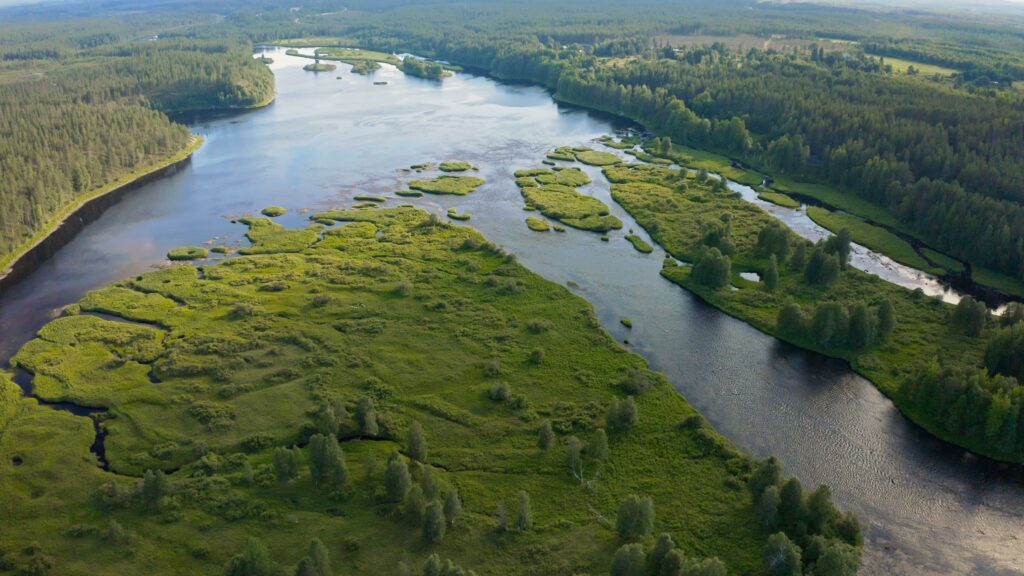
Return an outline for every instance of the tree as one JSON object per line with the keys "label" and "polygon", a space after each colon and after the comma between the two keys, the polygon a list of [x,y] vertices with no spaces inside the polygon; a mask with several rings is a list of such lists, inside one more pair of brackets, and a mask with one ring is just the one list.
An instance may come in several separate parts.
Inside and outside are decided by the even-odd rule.
{"label": "tree", "polygon": [[620,402],[617,398],[613,398],[606,416],[606,423],[609,429],[618,430],[622,430],[630,428],[636,424],[638,420],[637,410],[635,402],[632,396],[627,396],[625,400]]}
{"label": "tree", "polygon": [[782,531],[769,536],[762,557],[767,576],[798,576],[802,575],[801,554],[800,548],[793,543]]}
{"label": "tree", "polygon": [[649,497],[642,498],[635,495],[629,495],[619,506],[616,525],[618,536],[624,541],[634,541],[644,537],[652,531],[655,517],[653,500]]}
{"label": "tree", "polygon": [[282,447],[277,447],[274,452],[273,461],[273,466],[277,480],[282,483],[286,483],[297,477],[301,466],[302,459],[301,452],[297,449]]}
{"label": "tree", "polygon": [[807,243],[801,240],[796,243],[793,253],[789,259],[788,263],[790,270],[798,271],[803,270],[807,264]]}
{"label": "tree", "polygon": [[590,457],[600,462],[606,461],[610,455],[607,437],[607,435],[604,429],[599,428],[595,432],[592,438],[589,446],[587,450]]}
{"label": "tree", "polygon": [[759,522],[765,527],[771,529],[777,527],[778,523],[778,512],[780,501],[780,494],[777,485],[771,485],[766,488],[757,500],[755,507],[755,514]]}
{"label": "tree", "polygon": [[524,491],[520,491],[518,494],[518,506],[516,518],[516,529],[519,531],[525,531],[532,527],[532,512],[531,510],[529,494]]}
{"label": "tree", "polygon": [[984,328],[987,315],[987,310],[984,303],[980,302],[969,296],[960,300],[950,317],[950,322],[955,329],[969,336],[974,337],[979,336]]}
{"label": "tree", "polygon": [[384,480],[386,496],[388,501],[394,503],[399,503],[404,501],[411,487],[411,477],[406,463],[397,453],[393,453],[389,459],[387,466],[385,470]]}
{"label": "tree", "polygon": [[507,508],[505,501],[500,500],[497,515],[498,528],[499,532],[507,532],[509,527],[509,520]]}
{"label": "tree", "polygon": [[1000,329],[988,344],[985,351],[985,362],[990,374],[1000,374],[1016,378],[1018,383],[1024,382],[1024,324],[1019,323],[1006,328]]}
{"label": "tree", "polygon": [[309,452],[309,465],[314,486],[321,488],[336,488],[342,486],[347,481],[348,471],[343,452],[335,436],[325,436],[321,434],[316,434],[310,439]]}
{"label": "tree", "polygon": [[433,474],[433,468],[428,465],[422,467],[422,471],[420,479],[420,485],[427,499],[432,500],[437,498],[439,490]]}
{"label": "tree", "polygon": [[683,571],[686,563],[685,559],[678,549],[673,549],[667,553],[660,563],[660,570],[656,572],[657,576],[683,576]]}
{"label": "tree", "polygon": [[249,538],[243,552],[232,557],[225,565],[224,576],[272,576],[273,566],[269,554],[264,544],[256,538]]}
{"label": "tree", "polygon": [[356,411],[356,419],[359,425],[361,433],[366,436],[375,437],[379,432],[377,419],[374,404],[372,399],[368,397],[363,397],[358,401]]}
{"label": "tree", "polygon": [[659,576],[666,558],[675,548],[675,544],[670,534],[666,533],[661,533],[658,537],[652,550],[646,557],[646,563],[645,573],[649,576]]}
{"label": "tree", "polygon": [[773,218],[767,225],[760,230],[756,247],[756,253],[767,256],[772,255],[776,256],[778,260],[785,261],[790,252],[790,232],[783,223]]}
{"label": "tree", "polygon": [[756,463],[748,481],[748,486],[752,493],[755,502],[757,502],[763,492],[769,487],[781,484],[782,480],[782,463],[775,457],[773,456]]}
{"label": "tree", "polygon": [[293,576],[320,576],[320,574],[312,559],[307,556],[300,559]]}
{"label": "tree", "polygon": [[332,406],[328,404],[321,404],[314,416],[314,422],[319,432],[324,435],[336,435],[338,431],[339,423],[338,419]]}
{"label": "tree", "polygon": [[779,279],[778,266],[776,257],[773,253],[769,258],[769,262],[764,272],[764,286],[768,291],[773,291],[778,287]]}
{"label": "tree", "polygon": [[446,529],[446,520],[442,505],[439,501],[434,500],[427,506],[423,526],[423,533],[424,539],[431,543],[438,543],[443,539]]}
{"label": "tree", "polygon": [[859,558],[857,552],[853,547],[834,540],[826,540],[814,566],[814,576],[856,576],[859,566]]}
{"label": "tree", "polygon": [[311,560],[312,564],[316,571],[315,574],[318,576],[332,576],[332,572],[329,554],[328,550],[321,540],[315,538],[311,540],[307,557]]}
{"label": "tree", "polygon": [[831,489],[826,485],[821,485],[809,495],[806,502],[808,531],[813,534],[820,534],[829,526],[838,515],[838,513],[832,501]]}
{"label": "tree", "polygon": [[169,494],[169,485],[166,476],[162,470],[147,470],[144,475],[141,491],[141,498],[143,506],[148,510],[152,512],[159,511],[163,503],[164,498]]}
{"label": "tree", "polygon": [[625,544],[617,550],[613,559],[611,570],[611,576],[642,576],[644,573],[644,564],[645,556],[642,544]]}
{"label": "tree", "polygon": [[538,447],[542,450],[546,451],[554,445],[555,437],[550,420],[545,419],[543,422],[539,430],[538,437]]}
{"label": "tree", "polygon": [[807,321],[803,311],[799,304],[789,301],[780,310],[776,323],[777,327],[782,334],[792,337],[804,337],[807,329]]}
{"label": "tree", "polygon": [[806,506],[804,498],[804,492],[800,482],[797,478],[793,477],[788,480],[784,483],[780,492],[779,517],[782,524],[788,532],[797,532],[800,525],[802,525],[806,514]]}
{"label": "tree", "polygon": [[458,494],[455,490],[451,490],[446,494],[444,506],[444,514],[449,524],[453,526],[458,518],[461,514],[462,508],[461,501]]}
{"label": "tree", "polygon": [[698,263],[693,269],[692,273],[694,280],[704,285],[717,290],[728,286],[731,279],[731,262],[728,256],[723,254],[718,248],[713,247],[704,251]]}
{"label": "tree", "polygon": [[896,328],[896,320],[894,307],[890,299],[886,298],[879,303],[877,310],[877,336],[879,340],[884,340]]}
{"label": "tree", "polygon": [[850,309],[849,332],[848,330],[847,342],[850,347],[857,349],[861,349],[866,347],[870,344],[875,341],[875,336],[876,330],[873,316],[869,312],[866,304],[859,302],[852,305]]}
{"label": "tree", "polygon": [[812,250],[804,272],[805,279],[806,283],[830,287],[835,284],[839,278],[841,267],[838,256],[828,253],[819,246]]}
{"label": "tree", "polygon": [[409,446],[408,451],[411,459],[421,462],[425,462],[428,454],[427,444],[422,427],[418,422],[413,422],[410,428],[408,442]]}
{"label": "tree", "polygon": [[402,512],[411,524],[415,525],[419,524],[423,521],[427,505],[427,500],[421,487],[414,483],[410,488],[403,503]]}
{"label": "tree", "polygon": [[443,566],[442,562],[436,553],[430,556],[424,566],[424,576],[442,576]]}
{"label": "tree", "polygon": [[582,482],[583,478],[582,442],[576,436],[571,436],[567,441],[566,462],[573,476]]}

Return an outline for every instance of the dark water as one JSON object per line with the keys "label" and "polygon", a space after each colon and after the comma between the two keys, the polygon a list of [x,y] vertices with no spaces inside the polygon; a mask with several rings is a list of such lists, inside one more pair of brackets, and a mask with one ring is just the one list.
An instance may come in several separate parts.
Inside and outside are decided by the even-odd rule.
{"label": "dark water", "polygon": [[[840,363],[787,346],[704,304],[658,276],[664,252],[640,255],[621,237],[630,228],[647,237],[609,197],[608,188],[596,169],[588,169],[596,181],[585,190],[607,201],[627,225],[606,243],[595,234],[571,230],[564,234],[531,232],[525,227],[522,200],[510,174],[516,169],[538,165],[545,151],[558,145],[583,144],[614,129],[608,120],[557,105],[539,88],[505,85],[462,73],[441,83],[412,78],[386,67],[370,79],[350,74],[345,64],[333,73],[316,75],[300,70],[307,61],[286,57],[282,51],[273,54],[280,98],[271,108],[193,125],[208,141],[181,172],[137,191],[105,213],[35,273],[0,298],[0,361],[5,360],[58,310],[91,289],[162,264],[169,247],[207,242],[242,243],[243,226],[231,224],[229,218],[279,203],[292,211],[280,221],[292,227],[306,222],[301,210],[351,205],[353,194],[388,194],[413,177],[395,169],[423,162],[457,159],[476,163],[489,183],[468,197],[389,200],[388,204],[411,202],[440,212],[452,207],[474,216],[469,223],[519,255],[524,264],[555,282],[577,282],[578,292],[592,302],[608,331],[648,358],[714,425],[743,449],[760,456],[775,454],[807,485],[830,483],[840,504],[859,513],[869,526],[864,574],[1024,574],[1024,535],[1018,537],[1024,516],[1024,484],[1019,469],[992,464],[935,441],[908,423],[874,387]],[[621,316],[633,319],[632,331],[618,324]]]}

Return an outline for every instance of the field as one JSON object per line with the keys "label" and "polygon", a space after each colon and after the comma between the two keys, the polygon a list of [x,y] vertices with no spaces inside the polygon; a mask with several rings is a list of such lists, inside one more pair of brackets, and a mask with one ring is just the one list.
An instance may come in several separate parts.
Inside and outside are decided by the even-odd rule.
{"label": "field", "polygon": [[885,64],[892,66],[893,72],[897,74],[907,74],[911,65],[918,71],[919,75],[931,77],[932,76],[949,77],[957,73],[957,70],[936,65],[918,62],[887,56],[878,56],[884,59]]}
{"label": "field", "polygon": [[[0,375],[0,498],[6,526],[17,525],[0,543],[0,560],[22,571],[43,565],[62,575],[166,573],[218,574],[251,536],[263,540],[273,561],[290,574],[314,536],[325,542],[337,574],[397,574],[400,561],[418,572],[434,552],[480,574],[605,574],[620,543],[612,526],[619,504],[632,493],[654,498],[655,534],[668,531],[687,557],[720,557],[734,574],[757,574],[767,532],[755,520],[746,482],[751,463],[709,427],[666,381],[604,333],[586,301],[530,272],[470,228],[449,225],[414,208],[337,211],[315,217],[343,222],[298,251],[290,250],[296,233],[259,218],[249,221],[263,253],[233,258],[211,267],[180,266],[146,274],[91,293],[18,352],[13,364],[34,374],[35,394],[45,399],[95,407],[104,438],[105,471],[91,452],[93,421],[22,398],[16,386]],[[566,464],[566,442],[574,435],[588,442],[605,424],[609,404],[636,393],[637,424],[608,430],[608,459],[583,454],[582,481]],[[421,525],[422,503],[456,492],[463,510],[439,542],[426,541]],[[332,434],[340,441],[345,474],[314,481],[305,461]],[[384,469],[399,462],[411,468],[413,487],[402,505],[389,499]],[[516,519],[520,490],[529,495],[533,521],[527,528],[502,530],[502,506]],[[546,421],[553,426],[554,446],[538,448],[538,431]],[[152,479],[137,489],[146,470],[166,470],[166,485]],[[425,445],[409,439],[414,425],[422,426]]]}

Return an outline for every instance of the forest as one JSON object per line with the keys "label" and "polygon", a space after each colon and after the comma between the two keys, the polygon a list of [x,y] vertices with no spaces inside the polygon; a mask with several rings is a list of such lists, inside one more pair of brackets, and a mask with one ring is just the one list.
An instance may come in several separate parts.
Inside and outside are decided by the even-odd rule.
{"label": "forest", "polygon": [[213,40],[166,37],[135,40],[135,32],[126,25],[104,20],[94,26],[76,27],[71,33],[44,23],[34,27],[6,26],[0,29],[0,215],[0,263],[5,264],[37,234],[44,231],[66,208],[118,181],[185,151],[193,141],[187,128],[167,115],[181,112],[250,107],[265,104],[274,96],[274,79],[267,68],[252,58],[248,40]]}

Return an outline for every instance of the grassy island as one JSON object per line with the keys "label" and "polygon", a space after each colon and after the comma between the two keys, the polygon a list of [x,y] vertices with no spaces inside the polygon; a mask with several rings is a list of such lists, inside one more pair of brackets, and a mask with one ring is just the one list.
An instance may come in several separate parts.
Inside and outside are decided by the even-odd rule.
{"label": "grassy island", "polygon": [[438,167],[441,171],[448,172],[461,172],[473,170],[474,166],[470,163],[461,161],[447,161],[439,164]]}
{"label": "grassy island", "polygon": [[264,216],[271,217],[278,217],[283,215],[287,213],[287,209],[283,207],[279,206],[271,206],[264,208],[261,212]]}
{"label": "grassy island", "polygon": [[206,248],[188,246],[190,247],[177,247],[170,250],[167,254],[167,259],[174,261],[182,261],[202,259],[208,257],[209,252]]}
{"label": "grassy island", "polygon": [[[344,222],[293,251],[297,233],[260,218],[246,221],[261,253],[244,255],[202,269],[186,266],[151,272],[90,293],[23,347],[12,363],[33,376],[33,393],[46,401],[91,406],[95,420],[29,400],[0,372],[0,501],[7,523],[19,526],[0,541],[0,559],[20,572],[43,563],[59,574],[218,573],[254,554],[292,574],[310,546],[343,574],[389,574],[410,567],[418,574],[433,553],[483,575],[603,573],[625,538],[649,549],[661,532],[685,558],[721,564],[733,573],[757,573],[770,530],[755,520],[752,494],[782,485],[776,464],[754,464],[715,432],[666,381],[602,330],[589,304],[567,290],[530,272],[471,228],[449,225],[419,209],[332,211],[329,217]],[[830,506],[819,517],[827,545],[855,560],[856,524]],[[629,530],[616,517],[636,509],[648,520]]]}
{"label": "grassy island", "polygon": [[466,195],[472,192],[482,185],[486,183],[485,179],[469,176],[447,175],[443,175],[436,178],[428,180],[415,180],[409,183],[410,188],[419,191],[434,194]]}
{"label": "grassy island", "polygon": [[316,63],[306,65],[302,68],[306,71],[317,72],[327,72],[336,70],[336,65],[327,63],[316,62]]}
{"label": "grassy island", "polygon": [[598,199],[578,192],[575,187],[589,183],[591,178],[578,168],[549,169],[543,168],[515,171],[516,180],[527,206],[538,210],[544,215],[575,228],[598,232],[622,228],[622,221],[610,214],[608,206]]}

